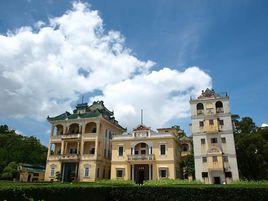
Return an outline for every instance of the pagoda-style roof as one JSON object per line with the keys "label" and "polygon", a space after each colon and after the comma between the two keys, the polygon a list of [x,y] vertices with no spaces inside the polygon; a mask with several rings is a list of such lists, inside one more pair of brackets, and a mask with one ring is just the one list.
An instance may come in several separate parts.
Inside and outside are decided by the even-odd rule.
{"label": "pagoda-style roof", "polygon": [[139,131],[146,130],[150,130],[150,128],[145,126],[146,125],[141,124],[139,125],[134,129],[132,130],[135,131]]}
{"label": "pagoda-style roof", "polygon": [[59,115],[54,117],[49,117],[48,115],[47,120],[50,122],[56,121],[73,119],[84,118],[92,118],[101,116],[115,125],[123,130],[127,130],[120,125],[119,125],[117,119],[116,121],[113,115],[114,115],[114,113],[106,108],[104,105],[103,101],[94,101],[89,107],[87,103],[78,104],[76,105],[76,109],[73,110],[73,114],[70,113],[66,111],[65,113]]}

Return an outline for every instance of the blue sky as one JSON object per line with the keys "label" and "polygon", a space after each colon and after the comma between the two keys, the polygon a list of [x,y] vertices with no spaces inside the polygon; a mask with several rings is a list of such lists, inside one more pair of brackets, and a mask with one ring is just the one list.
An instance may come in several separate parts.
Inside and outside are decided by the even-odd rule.
{"label": "blue sky", "polygon": [[[106,30],[118,30],[125,38],[125,46],[133,51],[133,55],[142,61],[153,60],[155,64],[152,69],[156,71],[166,67],[180,71],[184,70],[191,66],[197,66],[211,76],[214,90],[221,92],[227,91],[230,96],[232,112],[244,116],[251,116],[257,124],[268,123],[267,107],[268,91],[268,80],[267,76],[268,64],[268,2],[264,0],[254,1],[231,1],[226,0],[221,1],[167,0],[128,1],[124,0],[112,1],[95,1],[81,1],[91,3],[91,9],[99,11]],[[14,30],[23,26],[32,26],[38,21],[48,22],[48,18],[64,15],[65,11],[72,8],[72,1],[62,0],[0,0],[0,34],[5,35],[8,30]],[[1,114],[0,123],[5,123],[27,135],[34,135],[41,139],[42,143],[47,144],[49,136],[46,132],[49,128],[48,123],[29,116],[16,118]],[[173,118],[167,122],[180,124],[186,131],[190,121],[189,117],[179,119]]]}

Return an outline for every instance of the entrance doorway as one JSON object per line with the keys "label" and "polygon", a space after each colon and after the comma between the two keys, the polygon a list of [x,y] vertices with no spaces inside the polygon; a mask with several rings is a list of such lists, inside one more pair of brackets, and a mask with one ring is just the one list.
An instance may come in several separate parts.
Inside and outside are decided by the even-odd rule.
{"label": "entrance doorway", "polygon": [[214,184],[221,184],[220,177],[214,177]]}
{"label": "entrance doorway", "polygon": [[65,182],[71,182],[76,180],[77,178],[78,167],[78,163],[62,163],[62,173],[61,177],[62,175],[62,180]]}
{"label": "entrance doorway", "polygon": [[142,184],[145,182],[143,181],[149,180],[149,165],[147,164],[136,164],[138,165],[134,165],[134,179],[137,184]]}

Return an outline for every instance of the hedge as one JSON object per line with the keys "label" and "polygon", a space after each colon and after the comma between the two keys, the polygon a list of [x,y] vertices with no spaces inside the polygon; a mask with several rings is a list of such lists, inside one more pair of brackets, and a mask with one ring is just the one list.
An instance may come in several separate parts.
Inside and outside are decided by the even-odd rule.
{"label": "hedge", "polygon": [[104,200],[115,201],[134,201],[138,200],[143,201],[184,201],[188,200],[195,201],[247,201],[268,201],[268,187],[258,187],[222,186],[204,186],[200,185],[192,186],[161,187],[143,186],[117,187],[81,187],[77,186],[73,187],[49,187],[5,188],[0,188],[0,200],[13,201],[19,201],[30,200],[35,201],[39,200],[50,201],[56,200],[61,201],[100,201]]}

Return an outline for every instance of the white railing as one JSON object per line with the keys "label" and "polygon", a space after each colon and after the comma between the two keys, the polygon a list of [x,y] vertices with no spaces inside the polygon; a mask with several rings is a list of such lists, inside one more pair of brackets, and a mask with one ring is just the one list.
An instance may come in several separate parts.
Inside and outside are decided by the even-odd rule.
{"label": "white railing", "polygon": [[154,154],[147,154],[145,155],[128,155],[128,159],[129,161],[144,160],[154,160],[155,156],[154,158]]}
{"label": "white railing", "polygon": [[64,139],[77,139],[81,137],[81,135],[79,134],[64,134],[66,135],[61,135],[61,138]]}
{"label": "white railing", "polygon": [[84,133],[83,136],[83,138],[94,138],[98,135],[95,133]]}
{"label": "white railing", "polygon": [[64,154],[62,155],[61,155],[60,159],[63,160],[78,160],[79,156],[78,154]]}

